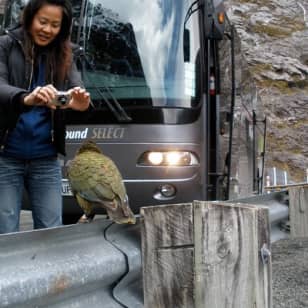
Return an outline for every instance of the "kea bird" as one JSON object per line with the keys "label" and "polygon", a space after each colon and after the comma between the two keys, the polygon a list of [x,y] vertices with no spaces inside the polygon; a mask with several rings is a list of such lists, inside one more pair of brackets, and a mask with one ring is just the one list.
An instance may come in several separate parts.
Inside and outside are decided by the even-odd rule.
{"label": "kea bird", "polygon": [[91,222],[96,214],[95,210],[98,208],[105,208],[110,219],[117,223],[122,224],[126,223],[131,224],[136,224],[136,219],[129,206],[128,198],[122,177],[116,165],[110,158],[103,154],[94,141],[86,141],[79,149],[68,167],[67,174],[72,192],[85,214],[79,220],[80,223]]}

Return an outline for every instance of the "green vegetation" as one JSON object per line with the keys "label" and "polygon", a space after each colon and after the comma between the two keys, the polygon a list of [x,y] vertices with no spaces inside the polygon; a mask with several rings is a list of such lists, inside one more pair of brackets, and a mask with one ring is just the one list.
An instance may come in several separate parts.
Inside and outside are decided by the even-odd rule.
{"label": "green vegetation", "polygon": [[271,64],[267,63],[260,63],[253,65],[250,70],[253,74],[260,74],[264,71],[273,71],[273,68]]}
{"label": "green vegetation", "polygon": [[267,71],[271,72],[275,72],[275,70],[271,64],[267,63],[258,63],[250,67],[250,71],[253,76],[258,76],[256,83],[259,88],[269,88],[273,87],[277,89],[282,93],[287,95],[296,93],[300,89],[308,89],[308,79],[301,79],[301,76],[297,74],[292,75],[293,81],[279,80],[273,80],[269,78],[262,76],[262,72],[263,73]]}
{"label": "green vegetation", "polygon": [[268,5],[268,1],[266,0],[239,0],[236,2],[241,3],[246,3],[251,4],[251,3],[255,4],[259,4]]}
{"label": "green vegetation", "polygon": [[305,177],[305,171],[298,168],[293,165],[292,167],[288,165],[288,163],[284,161],[274,161],[276,162],[271,162],[272,167],[276,167],[278,169],[287,171],[287,172],[291,177],[293,181],[298,182],[303,182],[303,180]]}
{"label": "green vegetation", "polygon": [[257,24],[253,26],[252,27],[252,32],[257,33],[261,33],[266,34],[273,37],[279,38],[283,38],[288,36],[292,34],[292,30],[287,28],[283,29],[283,28],[272,25]]}
{"label": "green vegetation", "polygon": [[252,26],[251,31],[257,33],[263,34],[267,34],[269,36],[277,38],[283,38],[287,37],[291,35],[295,32],[298,31],[302,31],[305,29],[305,25],[304,20],[295,20],[289,17],[283,16],[284,17],[280,17],[279,22],[280,26],[273,24],[263,24],[259,22],[256,25]]}
{"label": "green vegetation", "polygon": [[264,80],[260,80],[256,81],[257,86],[260,88],[270,88],[272,87],[277,89],[283,94],[290,95],[294,94],[295,91],[296,93],[296,88],[291,87],[289,86],[289,82],[281,80],[276,80],[266,79],[262,79]]}
{"label": "green vegetation", "polygon": [[303,89],[307,89],[308,91],[308,80],[290,81],[290,82],[282,80],[273,80],[266,78],[264,78],[264,79],[256,81],[257,87],[262,89],[267,88],[275,88],[281,92],[282,94],[289,95],[293,95],[293,94],[298,92]]}
{"label": "green vegetation", "polygon": [[[303,152],[303,148],[298,144],[291,147],[290,146],[290,141],[284,136],[279,137],[276,135],[272,134],[268,134],[266,140],[267,145],[266,146],[270,149],[275,150],[273,151],[283,153],[287,152],[293,154],[300,154]],[[284,122],[276,123],[275,126],[278,129],[282,131],[283,129],[290,130],[290,126],[292,126],[292,130],[296,128],[297,127],[301,127],[301,125],[294,124],[290,125],[290,123],[286,121]]]}
{"label": "green vegetation", "polygon": [[292,124],[293,128],[298,129],[302,129],[306,126],[308,126],[308,119],[301,119],[297,120],[293,125]]}
{"label": "green vegetation", "polygon": [[[272,152],[279,153],[289,153],[292,155],[300,155],[303,153],[303,149],[298,146],[294,147],[291,150],[287,138],[279,138],[272,134],[268,134],[266,141],[266,152],[268,153]],[[305,170],[298,168],[292,164],[288,161],[280,161],[276,156],[274,161],[267,162],[271,167],[275,167],[278,169],[287,171],[295,182],[302,182],[304,178],[305,174]],[[281,123],[276,126],[287,128],[291,125],[288,123]],[[265,154],[268,155],[270,154]]]}

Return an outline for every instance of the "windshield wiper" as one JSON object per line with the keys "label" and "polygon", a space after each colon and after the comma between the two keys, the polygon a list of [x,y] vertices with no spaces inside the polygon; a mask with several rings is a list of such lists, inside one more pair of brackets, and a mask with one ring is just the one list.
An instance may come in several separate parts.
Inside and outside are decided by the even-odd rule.
{"label": "windshield wiper", "polygon": [[[100,96],[102,100],[106,103],[108,107],[114,115],[118,121],[119,122],[123,123],[124,122],[131,122],[132,118],[128,115],[114,95],[108,86],[102,85],[103,91],[93,83],[92,83],[94,88]],[[88,59],[82,47],[80,47],[80,51],[78,57],[80,60],[82,65],[82,69],[84,72],[84,61],[87,64],[93,73],[97,73],[97,72],[93,65]],[[111,101],[106,96],[104,92],[105,92],[111,97]],[[83,74],[84,77],[87,74]],[[91,82],[89,78],[87,79]]]}
{"label": "windshield wiper", "polygon": [[[79,47],[79,52],[78,50],[77,58],[79,58],[81,63],[83,76],[87,75],[83,73],[84,71],[84,61],[89,66],[93,73],[97,72],[94,67],[92,63],[88,60],[85,52],[84,43],[85,45],[84,37],[85,35],[84,30],[84,18],[86,10],[86,6],[87,4],[85,0],[83,0],[81,5],[80,12],[78,27],[77,37],[77,41],[76,43]],[[93,83],[95,89],[102,99],[107,105],[116,118],[118,122],[131,122],[132,118],[127,115],[127,114],[118,101],[114,96],[111,91],[109,87],[103,85],[104,91],[108,93],[111,98],[110,102],[103,92]],[[88,78],[90,82],[92,81]],[[80,46],[81,44],[84,46]]]}

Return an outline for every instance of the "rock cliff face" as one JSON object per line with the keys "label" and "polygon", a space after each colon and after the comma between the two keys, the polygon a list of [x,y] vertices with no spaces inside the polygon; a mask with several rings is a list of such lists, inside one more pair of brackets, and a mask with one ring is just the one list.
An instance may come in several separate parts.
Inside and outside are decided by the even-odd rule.
{"label": "rock cliff face", "polygon": [[237,33],[241,40],[241,49],[257,88],[257,92],[262,102],[264,111],[267,118],[266,169],[273,167],[287,171],[289,175],[289,179],[295,182],[301,182],[305,179],[308,166],[308,36],[308,0],[297,1],[289,0],[227,0],[226,4],[228,17],[235,26]]}

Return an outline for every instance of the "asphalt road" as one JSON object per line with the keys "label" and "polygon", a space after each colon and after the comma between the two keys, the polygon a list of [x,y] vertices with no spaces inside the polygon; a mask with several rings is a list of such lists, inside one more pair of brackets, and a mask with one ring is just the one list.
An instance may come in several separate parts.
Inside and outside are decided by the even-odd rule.
{"label": "asphalt road", "polygon": [[[272,254],[272,278],[273,296],[273,308],[308,308],[308,238],[298,238],[296,239],[288,239],[280,240],[272,244],[271,250]],[[30,211],[22,211],[21,220],[21,231],[30,230],[32,229],[32,219]]]}

